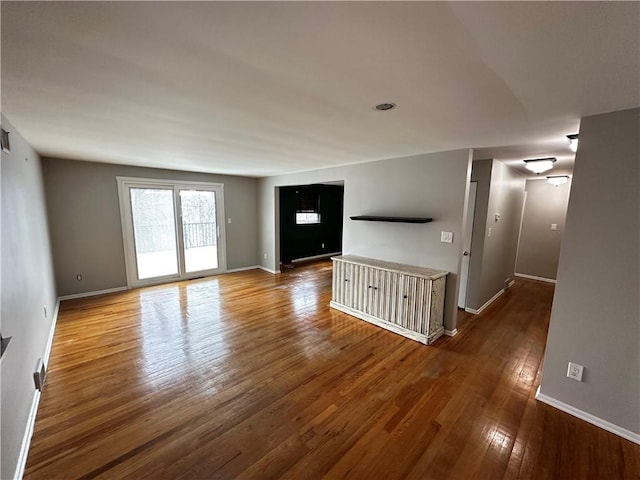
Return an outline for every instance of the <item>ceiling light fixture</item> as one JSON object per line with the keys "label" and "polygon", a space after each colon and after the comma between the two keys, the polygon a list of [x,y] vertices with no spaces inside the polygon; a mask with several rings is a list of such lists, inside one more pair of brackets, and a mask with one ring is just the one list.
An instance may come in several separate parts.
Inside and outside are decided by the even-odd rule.
{"label": "ceiling light fixture", "polygon": [[556,157],[547,157],[549,158],[534,159],[528,160],[524,160],[526,168],[534,173],[539,174],[552,168],[554,163],[556,162]]}
{"label": "ceiling light fixture", "polygon": [[564,184],[568,182],[569,176],[565,175],[558,175],[556,176],[547,176],[547,182],[557,187],[558,186]]}
{"label": "ceiling light fixture", "polygon": [[383,103],[375,105],[374,109],[380,111],[385,111],[393,109],[397,106],[396,105],[395,103]]}
{"label": "ceiling light fixture", "polygon": [[572,151],[575,152],[577,151],[578,143],[578,139],[579,135],[577,134],[572,134],[566,136],[569,142],[569,146]]}

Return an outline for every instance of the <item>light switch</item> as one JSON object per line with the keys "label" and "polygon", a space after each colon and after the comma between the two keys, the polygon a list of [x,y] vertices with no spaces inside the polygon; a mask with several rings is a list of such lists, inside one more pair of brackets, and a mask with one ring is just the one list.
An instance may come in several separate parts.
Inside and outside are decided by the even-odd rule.
{"label": "light switch", "polygon": [[556,231],[557,229],[557,224],[553,223],[552,225],[551,223],[551,229],[552,231]]}
{"label": "light switch", "polygon": [[492,236],[492,229],[490,226],[488,229],[487,236],[490,237]]}
{"label": "light switch", "polygon": [[441,232],[441,242],[446,243],[453,243],[453,232]]}

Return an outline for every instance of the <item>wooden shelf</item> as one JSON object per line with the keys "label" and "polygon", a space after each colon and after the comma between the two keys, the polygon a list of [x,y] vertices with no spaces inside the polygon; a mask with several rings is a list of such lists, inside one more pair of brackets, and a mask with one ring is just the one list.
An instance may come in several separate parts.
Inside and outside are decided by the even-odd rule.
{"label": "wooden shelf", "polygon": [[362,221],[386,222],[401,223],[419,223],[419,224],[431,222],[434,219],[425,217],[410,217],[388,216],[381,216],[364,215],[360,216],[350,216],[351,220]]}

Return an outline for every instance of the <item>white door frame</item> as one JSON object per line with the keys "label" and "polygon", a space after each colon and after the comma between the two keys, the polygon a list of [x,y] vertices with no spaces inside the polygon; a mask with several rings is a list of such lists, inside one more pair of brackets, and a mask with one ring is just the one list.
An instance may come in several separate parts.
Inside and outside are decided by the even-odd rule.
{"label": "white door frame", "polygon": [[[224,273],[226,269],[226,241],[224,203],[224,184],[217,183],[126,177],[116,176],[117,181],[123,240],[127,285],[131,288],[158,284]],[[132,187],[167,189],[173,191],[175,223],[176,247],[178,251],[178,273],[167,276],[138,280],[131,203],[128,189]],[[184,254],[182,228],[181,207],[179,191],[193,189],[212,191],[216,192],[216,218],[218,258],[219,262],[218,269],[186,273],[184,268],[185,262]]]}

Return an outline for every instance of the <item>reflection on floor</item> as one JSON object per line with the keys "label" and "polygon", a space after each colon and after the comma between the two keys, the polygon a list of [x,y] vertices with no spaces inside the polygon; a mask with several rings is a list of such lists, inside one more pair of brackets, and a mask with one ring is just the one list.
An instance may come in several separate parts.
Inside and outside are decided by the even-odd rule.
{"label": "reflection on floor", "polygon": [[538,384],[553,290],[550,284],[521,280],[479,316],[464,315],[456,337],[444,337],[428,347],[328,308],[331,292],[331,264],[327,261],[295,268],[277,276],[256,270],[62,302],[49,370],[26,469],[27,479],[84,478],[181,479],[343,479],[503,479],[596,479],[639,478],[640,447],[534,400]]}

